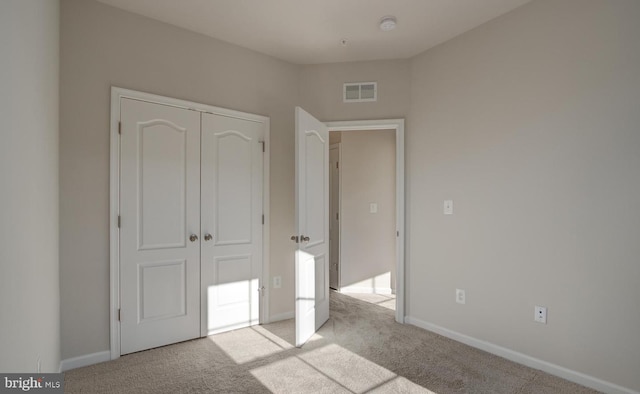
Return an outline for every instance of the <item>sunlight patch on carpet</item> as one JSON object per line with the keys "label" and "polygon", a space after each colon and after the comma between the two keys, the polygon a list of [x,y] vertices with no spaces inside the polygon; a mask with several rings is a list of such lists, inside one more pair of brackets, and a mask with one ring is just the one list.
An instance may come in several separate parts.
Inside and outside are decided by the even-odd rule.
{"label": "sunlight patch on carpet", "polygon": [[319,348],[256,368],[249,372],[272,392],[324,392],[329,393],[340,392],[360,393],[371,392],[398,392],[432,394],[436,394],[420,386],[367,359],[336,344],[330,344]]}
{"label": "sunlight patch on carpet", "polygon": [[350,390],[358,393],[365,392],[378,386],[396,377],[396,374],[340,346],[336,344],[331,344],[298,356],[303,360],[327,376],[331,378]]}
{"label": "sunlight patch on carpet", "polygon": [[251,370],[251,374],[263,384],[266,388],[275,393],[301,393],[305,392],[312,393],[350,393],[350,391],[304,362],[296,357],[290,357],[283,360],[271,363],[265,366]]}
{"label": "sunlight patch on carpet", "polygon": [[[283,349],[291,349],[295,347],[292,343],[288,342],[285,338],[281,338],[281,337],[259,325],[251,326],[251,329],[263,336],[267,339],[273,342],[279,346]],[[293,335],[287,335],[294,338],[294,332],[288,333]]]}
{"label": "sunlight patch on carpet", "polygon": [[[231,331],[209,337],[209,339],[221,349],[233,360],[238,364],[242,364],[273,355],[287,349],[287,348],[275,342],[261,333],[251,329],[243,329],[241,330]],[[288,344],[289,348],[292,346]]]}

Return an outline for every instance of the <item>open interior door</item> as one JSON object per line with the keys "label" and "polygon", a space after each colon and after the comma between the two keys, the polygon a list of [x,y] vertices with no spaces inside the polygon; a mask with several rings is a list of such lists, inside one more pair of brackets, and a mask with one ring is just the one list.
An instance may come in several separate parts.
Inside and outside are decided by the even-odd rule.
{"label": "open interior door", "polygon": [[328,165],[329,155],[329,135],[327,127],[301,108],[297,106],[295,110],[296,168],[296,234],[291,239],[296,242],[295,265],[295,309],[296,347],[302,346],[329,318],[329,171]]}

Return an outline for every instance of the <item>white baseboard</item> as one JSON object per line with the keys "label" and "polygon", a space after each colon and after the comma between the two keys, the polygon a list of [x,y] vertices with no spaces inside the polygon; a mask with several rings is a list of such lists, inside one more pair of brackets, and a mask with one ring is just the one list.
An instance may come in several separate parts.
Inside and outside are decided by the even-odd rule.
{"label": "white baseboard", "polygon": [[111,360],[111,355],[110,351],[96,352],[98,353],[89,354],[68,359],[62,360],[60,364],[60,371],[63,372],[73,369],[87,366]]}
{"label": "white baseboard", "polygon": [[350,286],[345,287],[341,287],[340,290],[341,293],[345,293],[368,294],[381,294],[388,295],[392,294],[392,288],[378,288],[366,287]]}
{"label": "white baseboard", "polygon": [[292,319],[296,316],[294,311],[290,311],[288,312],[282,313],[274,315],[273,314],[268,322],[273,323],[279,321]]}
{"label": "white baseboard", "polygon": [[615,394],[640,394],[639,392],[563,367],[496,345],[492,343],[474,338],[422,320],[407,316],[405,319],[405,323],[413,325],[465,344],[485,351],[523,365],[546,372],[551,374],[596,390],[606,393]]}

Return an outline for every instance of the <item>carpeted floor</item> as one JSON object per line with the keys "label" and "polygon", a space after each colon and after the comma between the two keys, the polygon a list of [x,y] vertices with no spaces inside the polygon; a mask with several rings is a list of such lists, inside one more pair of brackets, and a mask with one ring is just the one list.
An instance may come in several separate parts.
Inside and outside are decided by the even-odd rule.
{"label": "carpeted floor", "polygon": [[359,293],[341,293],[350,297],[373,304],[390,309],[394,311],[396,310],[396,294],[381,294]]}
{"label": "carpeted floor", "polygon": [[65,375],[65,393],[309,393],[529,393],[595,393],[589,389],[550,375],[509,361],[410,325],[400,325],[395,322],[393,310],[340,294],[331,292],[331,318],[303,348],[295,348],[293,320],[248,328],[124,356],[117,360],[69,371]]}

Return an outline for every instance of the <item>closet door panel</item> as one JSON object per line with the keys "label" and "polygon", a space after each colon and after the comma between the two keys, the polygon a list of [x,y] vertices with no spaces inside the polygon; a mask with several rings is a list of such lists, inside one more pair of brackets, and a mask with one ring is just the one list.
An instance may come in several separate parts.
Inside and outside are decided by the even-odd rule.
{"label": "closet door panel", "polygon": [[129,99],[121,99],[121,141],[120,208],[121,214],[120,245],[121,339],[121,355],[198,337],[200,322],[200,248],[198,239],[191,240],[190,235],[199,235],[200,219],[200,113],[164,105]]}
{"label": "closet door panel", "polygon": [[217,236],[214,240],[214,245],[218,246],[229,245],[246,245],[252,243],[252,220],[254,208],[252,204],[253,158],[253,148],[255,144],[255,137],[235,131],[226,131],[212,135],[215,148],[215,162],[213,178],[215,184],[213,190],[215,194],[212,201],[214,209],[213,216]]}
{"label": "closet door panel", "polygon": [[259,323],[259,292],[262,262],[262,170],[263,162],[261,142],[264,136],[263,123],[214,114],[202,114],[202,191],[202,233],[205,238],[202,245],[202,336]]}

